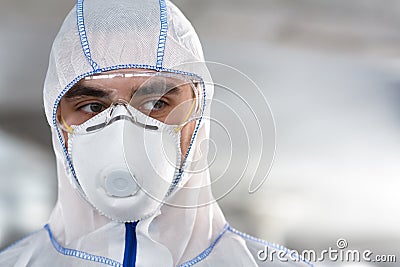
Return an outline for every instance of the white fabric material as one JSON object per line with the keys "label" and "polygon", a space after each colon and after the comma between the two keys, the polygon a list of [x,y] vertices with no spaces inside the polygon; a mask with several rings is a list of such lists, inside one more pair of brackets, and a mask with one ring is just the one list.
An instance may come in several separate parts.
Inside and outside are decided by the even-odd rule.
{"label": "white fabric material", "polygon": [[[48,71],[44,87],[44,102],[47,119],[52,128],[53,146],[56,155],[59,187],[58,200],[49,220],[49,225],[55,239],[60,246],[112,259],[120,263],[123,262],[125,243],[125,225],[111,220],[97,212],[77,191],[60,141],[53,123],[54,105],[61,92],[78,76],[93,70],[83,52],[77,25],[76,12],[74,8],[66,18],[54,42],[51,52]],[[153,216],[139,222],[136,229],[137,239],[136,266],[174,266],[193,259],[212,244],[224,228],[226,222],[218,205],[212,202],[209,171],[205,170],[201,172],[186,172],[181,185],[170,198],[170,205],[164,205]],[[157,52],[160,30],[160,2],[155,0],[120,0],[116,1],[102,0],[85,0],[83,12],[87,38],[92,59],[102,68],[126,64],[141,64],[155,66],[157,61]],[[205,80],[207,98],[211,99],[213,92],[209,75],[204,64],[187,64],[194,61],[204,61],[202,49],[198,38],[191,24],[172,3],[167,2],[167,15],[168,29],[163,64],[164,68],[187,71],[201,76]],[[103,266],[105,265],[69,256],[64,256],[56,251],[44,229],[6,250],[0,257],[0,266]],[[198,264],[202,266],[257,266],[255,255],[249,252],[248,246],[254,246],[262,250],[263,246],[252,242],[246,244],[243,238],[227,232],[216,245],[211,254]],[[209,134],[209,122],[203,120],[192,147],[191,158],[197,152],[197,148],[201,142],[207,142]],[[186,169],[195,169],[197,164],[204,165],[189,159]],[[206,105],[205,116],[208,114],[210,105]],[[174,207],[181,204],[187,208]]]}

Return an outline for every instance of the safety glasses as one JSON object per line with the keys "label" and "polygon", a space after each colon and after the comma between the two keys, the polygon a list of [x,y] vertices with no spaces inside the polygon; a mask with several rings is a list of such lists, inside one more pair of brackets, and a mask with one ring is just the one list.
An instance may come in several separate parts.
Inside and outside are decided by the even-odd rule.
{"label": "safety glasses", "polygon": [[86,132],[99,130],[112,123],[115,107],[123,104],[127,109],[126,119],[136,123],[141,124],[144,128],[155,129],[150,120],[146,120],[142,118],[151,118],[165,124],[181,127],[189,121],[199,117],[201,106],[200,80],[192,76],[167,72],[146,71],[136,70],[120,70],[108,72],[86,77],[81,80],[70,89],[63,97],[60,102],[57,113],[58,124],[65,131],[72,133],[73,127],[81,125],[100,114],[104,121],[86,129]]}

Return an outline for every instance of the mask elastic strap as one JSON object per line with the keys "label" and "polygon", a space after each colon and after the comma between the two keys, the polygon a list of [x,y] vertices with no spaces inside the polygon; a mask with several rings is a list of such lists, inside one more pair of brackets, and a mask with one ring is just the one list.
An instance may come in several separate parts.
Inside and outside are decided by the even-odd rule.
{"label": "mask elastic strap", "polygon": [[69,125],[67,123],[63,117],[64,116],[60,115],[61,117],[61,122],[63,127],[68,133],[72,134],[73,130],[73,128]]}

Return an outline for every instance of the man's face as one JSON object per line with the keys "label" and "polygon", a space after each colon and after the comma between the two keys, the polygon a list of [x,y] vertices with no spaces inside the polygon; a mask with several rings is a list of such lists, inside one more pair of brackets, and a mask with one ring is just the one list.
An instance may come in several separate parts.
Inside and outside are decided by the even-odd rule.
{"label": "man's face", "polygon": [[[193,91],[192,84],[184,84],[176,79],[156,79],[143,76],[127,78],[116,75],[112,78],[90,79],[83,79],[74,86],[68,92],[61,100],[57,112],[57,120],[68,126],[81,124],[108,108],[117,101],[122,101],[128,103],[144,114],[167,124],[179,125],[188,117],[188,113],[193,111],[193,106],[195,94]],[[182,160],[188,149],[195,126],[196,121],[190,121],[183,126],[181,130],[181,146]],[[133,69],[124,69],[102,73],[105,74],[128,74],[133,72],[138,73],[149,73],[149,70]],[[63,134],[66,147],[68,143],[68,133],[63,129]]]}

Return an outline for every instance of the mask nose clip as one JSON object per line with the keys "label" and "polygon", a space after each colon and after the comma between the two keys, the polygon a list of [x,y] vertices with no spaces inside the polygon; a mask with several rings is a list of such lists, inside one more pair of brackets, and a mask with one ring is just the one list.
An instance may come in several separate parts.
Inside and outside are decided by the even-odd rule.
{"label": "mask nose clip", "polygon": [[128,107],[129,103],[123,99],[119,99],[110,105],[108,112],[107,110],[107,115],[104,122],[90,127],[86,128],[86,132],[91,132],[99,130],[119,120],[126,120],[130,121],[134,123],[137,123],[137,118],[131,112]]}
{"label": "mask nose clip", "polygon": [[90,127],[86,128],[87,133],[99,130],[115,122],[120,120],[124,120],[129,121],[142,127],[146,129],[153,130],[159,130],[158,126],[154,125],[148,125],[138,121],[137,118],[131,111],[128,107],[129,107],[129,103],[123,99],[119,99],[110,105],[107,115],[104,122]]}
{"label": "mask nose clip", "polygon": [[[134,116],[128,108],[129,103],[126,100],[122,99],[118,99],[111,105],[106,118],[105,124],[108,125],[117,120],[122,119],[126,119],[128,116],[130,121],[135,122],[137,121],[136,117]],[[122,106],[124,108],[118,108]]]}

